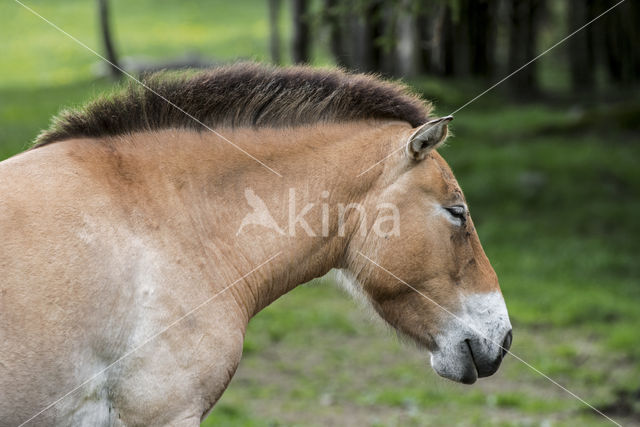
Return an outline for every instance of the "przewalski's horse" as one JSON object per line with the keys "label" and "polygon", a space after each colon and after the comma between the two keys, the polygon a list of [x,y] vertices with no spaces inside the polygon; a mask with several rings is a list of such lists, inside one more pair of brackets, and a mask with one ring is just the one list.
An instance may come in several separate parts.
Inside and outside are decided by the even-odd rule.
{"label": "przewalski's horse", "polygon": [[[343,270],[353,288],[392,326],[430,351],[432,367],[442,376],[468,384],[495,372],[511,340],[511,327],[496,276],[480,244],[461,191],[447,164],[434,149],[446,139],[448,118],[428,122],[430,107],[400,86],[367,76],[297,67],[280,69],[241,64],[180,77],[161,75],[148,78],[145,83],[176,106],[135,84],[116,95],[96,100],[79,111],[66,111],[39,137],[35,147],[0,164],[0,424],[83,425],[197,425],[223,393],[240,360],[245,329],[253,315],[291,289],[334,268]],[[207,130],[195,118],[216,131]]]}

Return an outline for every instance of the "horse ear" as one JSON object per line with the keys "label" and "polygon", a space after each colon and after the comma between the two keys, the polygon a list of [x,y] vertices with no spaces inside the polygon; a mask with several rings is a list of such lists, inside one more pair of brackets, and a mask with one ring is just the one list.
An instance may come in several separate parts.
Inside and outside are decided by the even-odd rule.
{"label": "horse ear", "polygon": [[417,161],[424,159],[429,152],[436,148],[444,142],[448,134],[448,123],[453,120],[453,116],[448,116],[431,120],[417,128],[415,132],[409,137],[407,144],[407,152],[410,157]]}

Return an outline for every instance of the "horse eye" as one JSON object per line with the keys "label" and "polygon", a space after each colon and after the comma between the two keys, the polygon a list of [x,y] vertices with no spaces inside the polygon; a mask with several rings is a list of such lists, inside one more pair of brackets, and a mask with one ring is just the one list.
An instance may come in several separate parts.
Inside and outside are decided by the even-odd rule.
{"label": "horse eye", "polygon": [[456,219],[459,220],[462,225],[466,222],[466,217],[467,211],[465,206],[461,205],[453,205],[455,206],[445,207],[445,208],[450,215]]}

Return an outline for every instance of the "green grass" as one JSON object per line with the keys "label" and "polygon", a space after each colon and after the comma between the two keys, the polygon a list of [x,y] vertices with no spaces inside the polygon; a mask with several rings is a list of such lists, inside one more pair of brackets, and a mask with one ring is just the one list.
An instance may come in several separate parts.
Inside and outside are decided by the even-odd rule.
{"label": "green grass", "polygon": [[[626,390],[639,390],[640,347],[637,343],[640,326],[640,238],[640,169],[636,166],[640,153],[637,132],[576,121],[571,107],[558,104],[510,104],[502,95],[492,93],[459,112],[452,124],[455,135],[441,152],[452,166],[466,194],[482,243],[500,278],[514,326],[513,352],[593,404],[609,407]],[[243,361],[233,382],[204,425],[279,425],[334,424],[393,425],[605,425],[605,420],[514,358],[508,358],[497,375],[469,387],[448,382],[431,373],[427,355],[410,345],[404,345],[385,327],[373,320],[326,280],[299,287],[260,313],[249,325]],[[0,160],[24,149],[60,108],[80,103],[111,87],[111,83],[95,78],[96,57],[11,1],[0,4],[0,33],[4,49],[0,59]],[[266,1],[175,2],[143,0],[132,2],[114,0],[113,7],[117,45],[122,54],[155,57],[178,56],[192,50],[212,59],[267,58]],[[93,2],[67,0],[63,2],[28,1],[30,6],[93,48],[97,48]],[[438,112],[446,115],[486,88],[479,82],[451,82],[424,77],[410,82],[436,104]],[[327,61],[323,46],[316,46],[318,63]],[[638,423],[638,412],[622,420],[626,424]],[[289,31],[283,14],[284,35]]]}

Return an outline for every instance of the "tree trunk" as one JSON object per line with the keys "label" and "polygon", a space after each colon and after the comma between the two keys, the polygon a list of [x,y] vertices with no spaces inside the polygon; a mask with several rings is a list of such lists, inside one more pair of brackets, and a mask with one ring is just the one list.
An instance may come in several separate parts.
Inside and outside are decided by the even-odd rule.
{"label": "tree trunk", "polygon": [[421,4],[420,10],[416,13],[414,18],[417,35],[417,71],[420,73],[428,73],[434,71],[433,60],[435,45],[435,35],[434,28],[437,21],[437,15],[434,8],[429,8],[428,3],[423,1]]}
{"label": "tree trunk", "polygon": [[[610,80],[617,84],[628,84],[640,80],[640,49],[638,45],[640,41],[640,29],[637,24],[640,17],[640,6],[635,2],[625,2],[609,13],[602,17],[604,32],[604,47],[606,64]],[[606,0],[600,3],[600,14],[617,2]]]}
{"label": "tree trunk", "polygon": [[470,74],[470,64],[472,48],[472,42],[470,36],[471,6],[472,0],[461,0],[457,2],[457,9],[452,9],[453,41],[453,50],[452,54],[453,66],[453,74],[456,76],[465,77]]}
{"label": "tree trunk", "polygon": [[329,31],[330,49],[332,55],[337,65],[344,67],[348,67],[352,65],[348,57],[348,53],[346,47],[346,42],[343,37],[343,26],[347,20],[345,14],[341,12],[338,0],[324,0],[324,21],[327,26]]}
{"label": "tree trunk", "polygon": [[422,24],[418,26],[420,48],[422,52],[421,63],[423,68],[445,76],[472,76],[490,77],[495,71],[495,52],[498,6],[498,0],[459,0],[455,2],[444,2],[436,4],[424,1],[421,4],[420,16],[416,18]]}
{"label": "tree trunk", "polygon": [[292,52],[292,59],[294,63],[308,63],[310,58],[310,30],[308,12],[308,8],[309,4],[308,0],[292,0],[293,35]]}
{"label": "tree trunk", "polygon": [[497,23],[497,0],[475,0],[469,2],[468,9],[468,33],[470,45],[470,50],[469,69],[471,75],[482,77],[491,77],[495,71],[495,50]]}
{"label": "tree trunk", "polygon": [[[544,0],[524,0],[520,1],[513,1],[511,5],[510,18],[509,41],[508,64],[511,72],[516,70],[534,58],[536,54],[537,41],[540,18],[544,7]],[[509,83],[516,94],[529,94],[538,91],[537,76],[537,62],[533,62],[521,70],[509,79]]]}
{"label": "tree trunk", "polygon": [[426,71],[441,75],[445,74],[446,39],[447,31],[446,27],[447,23],[446,21],[448,9],[448,5],[438,4],[428,11],[429,28],[422,29],[421,44],[424,59],[423,64]]}
{"label": "tree trunk", "polygon": [[280,64],[281,62],[280,34],[279,25],[279,21],[281,6],[281,0],[269,0],[269,15],[270,37],[270,51],[271,61],[275,64]]}
{"label": "tree trunk", "polygon": [[456,48],[454,35],[455,33],[452,12],[450,5],[446,5],[442,12],[442,16],[441,29],[442,33],[441,46],[442,74],[444,76],[453,76],[455,71],[455,52]]}
{"label": "tree trunk", "polygon": [[381,0],[373,0],[366,8],[364,12],[364,25],[362,43],[363,41],[362,52],[362,67],[364,71],[380,71],[382,67],[383,57],[383,51],[384,23],[383,9]]}
{"label": "tree trunk", "polygon": [[105,56],[109,63],[110,76],[115,79],[119,79],[122,75],[119,64],[118,59],[112,40],[109,15],[108,0],[98,0],[98,9],[101,37]]}
{"label": "tree trunk", "polygon": [[397,15],[396,44],[396,55],[397,61],[396,74],[402,77],[411,77],[416,75],[419,69],[417,45],[418,36],[417,32],[415,16],[412,12],[411,8],[411,4],[409,0],[403,0],[400,4],[400,8]]}
{"label": "tree trunk", "polygon": [[[569,58],[569,62],[572,86],[575,92],[579,93],[592,90],[594,83],[594,73],[595,69],[593,39],[593,35],[592,28],[587,27],[573,36],[568,42],[568,46],[567,50]],[[572,32],[579,28],[593,18],[592,13],[592,5],[593,1],[577,0],[570,0],[567,6],[567,20],[569,28],[568,32]]]}

